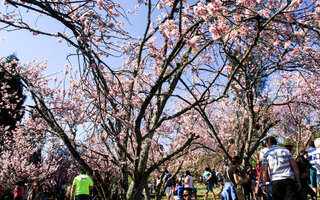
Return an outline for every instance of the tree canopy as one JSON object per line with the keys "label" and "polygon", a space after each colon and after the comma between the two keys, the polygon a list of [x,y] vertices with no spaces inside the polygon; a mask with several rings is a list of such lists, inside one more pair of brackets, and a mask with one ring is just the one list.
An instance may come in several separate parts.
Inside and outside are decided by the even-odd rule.
{"label": "tree canopy", "polygon": [[[91,175],[101,198],[110,199],[109,192],[116,186],[120,187],[128,200],[140,197],[151,174],[158,172],[165,166],[175,166],[178,170],[187,160],[196,160],[205,150],[221,152],[227,159],[238,153],[247,161],[257,149],[262,138],[273,131],[280,135],[287,133],[279,123],[295,108],[305,110],[305,105],[310,110],[305,116],[293,114],[294,126],[303,125],[307,131],[297,137],[304,139],[310,137],[319,117],[319,37],[320,3],[316,1],[283,1],[243,0],[232,1],[138,0],[137,5],[127,12],[125,2],[115,0],[65,1],[15,0],[5,0],[6,10],[0,12],[0,22],[5,30],[28,30],[34,34],[57,38],[58,44],[64,42],[73,47],[74,51],[67,55],[70,61],[60,76],[46,76],[47,61],[34,60],[24,65],[15,60],[2,66],[6,70],[13,65],[17,66],[12,73],[19,75],[34,104],[30,109],[35,117],[26,117],[22,129],[34,131],[33,137],[40,136],[46,138],[48,154],[61,146],[67,148],[74,160]],[[46,161],[51,170],[56,169],[58,165],[53,156]],[[40,16],[33,23],[24,18],[32,13]],[[136,35],[133,27],[143,24],[142,35]],[[46,27],[42,22],[47,20],[55,22],[58,26]],[[16,138],[27,137],[20,129],[13,134]],[[111,184],[106,184],[105,177],[115,177]],[[138,15],[140,24],[129,23]],[[39,137],[38,149],[42,145]]]}

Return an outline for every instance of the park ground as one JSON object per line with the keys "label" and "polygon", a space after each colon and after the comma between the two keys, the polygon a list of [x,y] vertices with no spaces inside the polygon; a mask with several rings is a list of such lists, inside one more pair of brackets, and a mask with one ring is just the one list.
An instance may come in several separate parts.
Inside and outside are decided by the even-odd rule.
{"label": "park ground", "polygon": [[[205,185],[200,183],[197,183],[195,187],[196,187],[198,191],[197,194],[197,200],[203,200],[205,195]],[[218,188],[214,190],[214,191],[216,195],[216,199],[221,199],[220,195],[220,191],[221,187]],[[210,193],[209,192],[208,199],[206,200],[213,200],[213,199]],[[162,200],[166,200],[167,199],[165,195],[164,197],[163,195]],[[311,199],[309,195],[308,198],[309,199]],[[151,198],[151,200],[154,200],[154,198]],[[319,195],[318,198],[319,200]]]}
{"label": "park ground", "polygon": [[[205,195],[205,184],[199,183],[198,183],[194,186],[197,188],[197,200],[203,200]],[[214,190],[214,191],[216,195],[216,199],[221,199],[220,196],[220,190],[221,188],[220,187]],[[209,192],[208,199],[206,200],[211,200],[213,199],[210,193]],[[164,196],[163,195],[162,200],[166,200],[166,196]],[[154,200],[154,198],[151,199]]]}

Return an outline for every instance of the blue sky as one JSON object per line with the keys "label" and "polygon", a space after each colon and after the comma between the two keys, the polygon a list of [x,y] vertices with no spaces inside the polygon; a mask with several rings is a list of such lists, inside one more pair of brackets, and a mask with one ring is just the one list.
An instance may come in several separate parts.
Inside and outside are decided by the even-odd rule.
{"label": "blue sky", "polygon": [[0,57],[5,57],[13,53],[15,53],[19,60],[23,63],[31,60],[36,57],[40,61],[42,61],[49,57],[49,64],[50,72],[47,73],[53,73],[57,72],[64,67],[65,64],[67,64],[66,56],[71,49],[67,46],[65,42],[61,43],[58,43],[56,38],[44,36],[39,35],[35,36],[31,33],[27,31],[10,31],[12,32],[0,31],[0,38],[5,38],[2,40],[0,40]]}
{"label": "blue sky", "polygon": [[[0,57],[6,57],[14,52],[21,62],[24,63],[31,60],[36,57],[38,61],[42,61],[49,58],[48,67],[48,75],[58,72],[64,68],[65,64],[68,64],[67,58],[66,58],[69,53],[74,53],[76,49],[68,47],[67,42],[58,43],[57,40],[58,38],[39,35],[35,36],[30,32],[25,30],[18,30],[12,31],[0,30]],[[24,12],[20,10],[23,15],[24,19],[30,22],[30,26],[31,25],[35,24],[36,19],[37,21],[37,27],[40,27],[40,29],[49,30],[48,32],[55,32],[59,31],[63,33],[64,27],[59,24],[55,22],[42,17],[37,20],[38,16],[29,12]],[[142,36],[146,22],[146,13],[143,12],[130,18],[130,21],[132,25],[129,30],[136,32],[140,31]],[[134,10],[134,7],[137,1],[125,2],[126,9]],[[0,7],[0,14],[5,10],[4,6]],[[0,29],[4,25],[0,24]],[[141,7],[140,9],[145,9]]]}

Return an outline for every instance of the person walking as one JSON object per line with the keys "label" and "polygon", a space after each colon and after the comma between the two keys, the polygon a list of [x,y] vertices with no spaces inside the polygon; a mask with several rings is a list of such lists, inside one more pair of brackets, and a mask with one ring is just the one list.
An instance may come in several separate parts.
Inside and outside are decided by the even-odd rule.
{"label": "person walking", "polygon": [[[255,190],[256,199],[258,199],[260,196],[262,200],[272,200],[272,189],[270,181],[270,177],[268,176],[266,177],[267,181],[264,186],[263,186],[262,179],[262,162],[264,154],[269,150],[267,149],[269,148],[265,147],[264,148],[260,150],[259,157],[257,164],[255,168],[255,169],[257,176],[257,181],[256,185]],[[268,187],[268,194],[264,194],[263,191],[263,187],[267,187]]]}
{"label": "person walking", "polygon": [[308,159],[308,153],[305,151],[301,151],[296,160],[297,165],[299,170],[300,175],[301,189],[298,193],[299,199],[303,200],[304,199],[308,199],[307,197],[308,193],[310,195],[312,200],[316,200],[317,198],[316,194],[313,190],[309,185],[308,183],[310,179],[310,170],[312,167]]}
{"label": "person walking", "polygon": [[[268,172],[269,170],[270,174],[272,190],[272,200],[284,200],[286,197],[286,200],[297,200],[297,193],[301,188],[300,180],[299,175],[299,171],[296,163],[290,151],[277,145],[276,137],[271,136],[265,139],[266,144],[269,150],[264,154],[262,164],[263,181],[263,185],[266,185]],[[263,187],[263,193],[268,194],[268,187]]]}
{"label": "person walking", "polygon": [[238,199],[236,192],[236,189],[237,185],[241,185],[249,181],[250,177],[248,176],[244,179],[240,180],[240,172],[238,168],[239,167],[241,162],[241,158],[238,156],[234,156],[231,161],[231,163],[230,167],[226,170],[225,179],[225,183],[222,190],[221,195],[221,199],[224,200],[233,200]]}
{"label": "person walking", "polygon": [[[318,177],[317,170],[315,169],[310,169],[310,184],[313,191],[317,194],[317,183]],[[314,141],[309,141],[308,144],[308,149],[306,149],[306,153],[307,151],[309,158],[308,156],[308,160],[309,160],[311,164],[312,156],[310,156],[312,153],[313,152],[316,150],[315,146]]]}
{"label": "person walking", "polygon": [[167,200],[171,200],[170,199],[172,195],[172,191],[174,190],[175,182],[174,177],[169,173],[167,169],[165,169],[166,176],[165,174],[163,185],[161,186],[165,187],[165,193],[167,197]]}
{"label": "person walking", "polygon": [[312,153],[308,153],[309,157],[310,165],[311,163],[312,167],[316,169],[316,171],[318,179],[317,182],[318,180],[318,185],[319,185],[320,169],[320,138],[318,138],[314,140],[314,144],[316,148],[316,150],[311,152]]}
{"label": "person walking", "polygon": [[71,190],[70,196],[70,200],[73,200],[73,196],[75,200],[89,200],[90,191],[93,189],[93,185],[92,180],[83,170],[82,173],[74,178]]}
{"label": "person walking", "polygon": [[216,200],[215,195],[213,191],[214,181],[214,174],[212,173],[210,168],[208,166],[205,170],[205,172],[203,174],[203,178],[204,182],[206,185],[206,190],[204,200],[207,200],[208,196],[208,193],[211,192],[212,196],[213,199]]}

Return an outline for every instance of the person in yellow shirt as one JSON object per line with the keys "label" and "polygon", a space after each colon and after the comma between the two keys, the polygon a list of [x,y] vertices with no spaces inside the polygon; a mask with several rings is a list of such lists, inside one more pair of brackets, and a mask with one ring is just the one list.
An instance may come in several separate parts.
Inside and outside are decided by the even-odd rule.
{"label": "person in yellow shirt", "polygon": [[74,178],[71,190],[70,200],[73,200],[73,196],[75,200],[87,200],[89,199],[90,191],[91,189],[92,191],[93,187],[92,179],[87,175],[83,172],[82,173]]}

